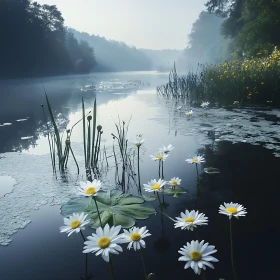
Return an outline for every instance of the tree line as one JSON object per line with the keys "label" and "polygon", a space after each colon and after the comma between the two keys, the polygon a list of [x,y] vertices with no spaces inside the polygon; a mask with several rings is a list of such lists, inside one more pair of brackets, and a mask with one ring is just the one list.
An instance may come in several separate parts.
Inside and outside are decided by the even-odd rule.
{"label": "tree line", "polygon": [[62,15],[55,5],[40,5],[39,3],[28,0],[0,0],[0,34],[1,38],[0,49],[0,78],[34,77],[38,76],[61,75],[66,74],[87,73],[93,70],[97,65],[93,49],[84,41],[78,42],[72,33],[67,32]]}

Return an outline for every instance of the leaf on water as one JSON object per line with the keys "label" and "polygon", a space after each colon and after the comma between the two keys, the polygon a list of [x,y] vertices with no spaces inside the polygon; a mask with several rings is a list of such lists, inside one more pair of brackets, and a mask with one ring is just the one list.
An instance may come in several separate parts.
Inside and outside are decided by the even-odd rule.
{"label": "leaf on water", "polygon": [[216,168],[210,167],[206,168],[203,169],[205,173],[210,174],[219,174],[220,172],[220,170]]}
{"label": "leaf on water", "polygon": [[156,197],[154,196],[147,196],[143,195],[142,198],[146,201],[155,201],[156,199]]}
{"label": "leaf on water", "polygon": [[[120,225],[124,228],[128,228],[132,227],[135,223],[135,219],[147,219],[150,215],[155,214],[155,210],[153,207],[142,204],[146,201],[143,198],[134,196],[128,194],[124,194],[119,190],[110,190],[106,192],[102,191],[98,192],[96,199],[101,218],[101,221],[103,225],[107,223],[111,226],[114,225]],[[100,223],[94,199],[90,198],[80,197],[72,199],[61,207],[61,214],[64,216],[68,216],[74,213],[79,213],[84,212],[89,215],[87,218],[91,220],[90,225],[94,228],[100,227]]]}
{"label": "leaf on water", "polygon": [[166,189],[165,188],[163,192],[168,195],[171,195],[176,198],[183,194],[187,193],[187,192],[184,188],[180,187],[175,187],[174,189],[172,188]]}

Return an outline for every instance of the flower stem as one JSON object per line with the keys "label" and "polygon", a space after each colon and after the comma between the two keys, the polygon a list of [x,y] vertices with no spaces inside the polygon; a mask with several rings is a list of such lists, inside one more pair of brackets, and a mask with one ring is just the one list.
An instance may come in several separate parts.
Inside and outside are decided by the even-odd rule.
{"label": "flower stem", "polygon": [[109,261],[110,265],[110,269],[111,275],[113,280],[115,279],[113,267],[112,261],[110,256]]}
{"label": "flower stem", "polygon": [[139,154],[140,146],[136,147],[138,148],[138,188],[139,194],[141,194],[141,190],[140,177],[140,169],[139,162],[140,158]]}
{"label": "flower stem", "polygon": [[83,239],[83,241],[87,241],[86,240],[81,230],[80,231],[81,235]]}
{"label": "flower stem", "polygon": [[146,269],[144,258],[143,250],[140,246],[140,252],[143,268],[144,272],[144,276],[146,280],[148,279]]}
{"label": "flower stem", "polygon": [[101,219],[100,214],[96,200],[95,196],[93,196],[93,200],[94,199],[97,211],[100,223],[100,225],[103,229],[103,227]]}
{"label": "flower stem", "polygon": [[237,280],[237,275],[235,269],[234,263],[233,252],[233,245],[232,230],[232,221],[230,218],[230,234],[231,250],[231,258],[232,266],[234,277],[235,280]]}
{"label": "flower stem", "polygon": [[162,175],[162,179],[164,179],[163,168],[163,160],[161,161],[162,169],[161,167]]}
{"label": "flower stem", "polygon": [[206,278],[204,270],[202,268],[202,279],[205,280],[206,280]]}
{"label": "flower stem", "polygon": [[158,171],[159,175],[159,180],[161,178],[160,171],[161,167],[160,169],[161,165],[161,160],[159,160],[159,167]]}
{"label": "flower stem", "polygon": [[196,166],[196,168],[197,180],[199,179],[198,168],[197,163],[195,164]]}

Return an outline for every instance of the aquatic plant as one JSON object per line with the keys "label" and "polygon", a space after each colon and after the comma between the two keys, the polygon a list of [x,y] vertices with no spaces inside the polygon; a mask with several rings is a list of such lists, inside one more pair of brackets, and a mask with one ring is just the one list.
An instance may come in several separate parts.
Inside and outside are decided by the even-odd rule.
{"label": "aquatic plant", "polygon": [[180,228],[185,230],[186,229],[193,231],[193,229],[199,225],[207,225],[208,223],[208,219],[204,214],[194,210],[191,211],[185,210],[185,213],[183,212],[180,213],[180,217],[175,217],[176,221],[174,227],[176,228],[180,227]]}
{"label": "aquatic plant", "polygon": [[181,179],[178,178],[178,177],[175,177],[171,178],[170,182],[169,180],[167,184],[168,184],[169,186],[170,184],[173,189],[177,186],[181,184]]}
{"label": "aquatic plant", "polygon": [[144,186],[144,191],[151,192],[160,192],[162,191],[162,187],[166,184],[167,184],[167,182],[161,179],[158,180],[158,181],[155,179],[152,180],[147,183],[149,184],[143,184]]}
{"label": "aquatic plant", "polygon": [[75,125],[81,121],[80,119],[76,124],[72,126],[71,130],[66,130],[67,136],[66,135],[65,146],[63,150],[62,140],[62,136],[60,136],[60,133],[54,117],[54,116],[48,97],[44,87],[45,95],[48,109],[52,126],[53,126],[53,131],[51,131],[50,127],[49,127],[43,103],[41,106],[42,107],[46,125],[47,129],[47,134],[52,164],[54,174],[56,171],[56,154],[58,158],[59,171],[64,172],[67,167],[68,160],[69,156],[70,151],[72,155],[77,167],[78,173],[79,175],[79,167],[71,147],[71,143],[70,139],[72,131]]}
{"label": "aquatic plant", "polygon": [[233,272],[235,280],[237,280],[237,275],[234,263],[233,251],[233,247],[232,228],[232,216],[236,217],[238,220],[238,217],[247,215],[246,208],[240,204],[231,202],[232,203],[224,203],[224,205],[220,205],[219,209],[219,213],[222,214],[226,215],[229,217],[230,225],[230,234],[231,252],[231,260]]}
{"label": "aquatic plant", "polygon": [[82,212],[83,213],[77,214],[79,213],[74,213],[68,217],[64,218],[64,222],[65,226],[60,227],[60,231],[61,233],[64,232],[68,233],[68,236],[75,232],[78,233],[82,230],[86,229],[85,228],[84,226],[88,224],[90,221],[86,219],[88,215]]}
{"label": "aquatic plant", "polygon": [[200,274],[202,269],[206,270],[206,266],[210,267],[210,268],[214,269],[214,266],[210,263],[213,262],[218,262],[218,259],[217,259],[212,256],[211,255],[218,251],[214,249],[216,247],[208,244],[210,243],[204,243],[203,239],[200,243],[197,239],[196,241],[192,240],[190,244],[188,241],[186,246],[185,244],[178,252],[182,255],[179,259],[179,261],[185,261],[186,263],[184,267],[186,269],[190,267],[194,270],[195,274],[201,275]]}
{"label": "aquatic plant", "polygon": [[[74,212],[79,213],[84,212],[88,214],[88,218],[91,220],[90,224],[92,228],[96,228],[107,223],[110,225],[119,225],[125,228],[129,228],[135,225],[135,219],[147,219],[151,215],[156,213],[153,207],[142,204],[146,201],[143,198],[134,196],[127,194],[122,193],[122,191],[115,189],[106,191],[100,191],[96,197],[96,205],[91,197],[87,198],[74,198],[72,199],[61,207],[61,212],[64,217]],[[98,219],[98,208],[100,213],[101,219],[101,223]]]}

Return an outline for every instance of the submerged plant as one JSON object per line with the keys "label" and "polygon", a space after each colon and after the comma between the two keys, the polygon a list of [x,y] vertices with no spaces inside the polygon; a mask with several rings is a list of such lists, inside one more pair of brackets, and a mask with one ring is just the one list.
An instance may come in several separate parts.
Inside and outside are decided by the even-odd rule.
{"label": "submerged plant", "polygon": [[[91,221],[90,226],[94,228],[100,227],[100,224],[119,225],[125,228],[129,228],[135,225],[135,219],[147,219],[150,215],[155,214],[154,208],[143,204],[146,201],[142,198],[138,197],[127,194],[123,194],[122,191],[114,189],[115,190],[100,191],[96,197],[96,205],[91,198],[76,198],[72,199],[61,207],[61,211],[62,215],[66,216],[70,213],[77,212],[77,213],[84,212],[87,214]],[[101,217],[101,223],[98,219],[98,209]]]}

